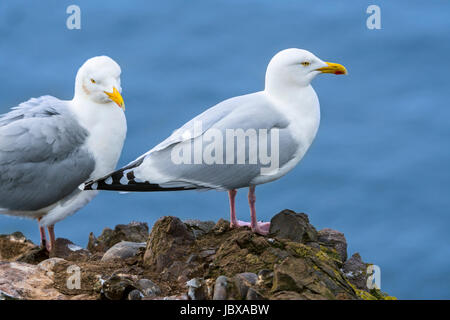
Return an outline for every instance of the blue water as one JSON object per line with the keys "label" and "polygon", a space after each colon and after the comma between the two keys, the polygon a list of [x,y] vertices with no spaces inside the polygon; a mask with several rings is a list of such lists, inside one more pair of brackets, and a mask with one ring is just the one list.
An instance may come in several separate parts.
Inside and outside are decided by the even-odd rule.
{"label": "blue water", "polygon": [[[272,56],[281,49],[295,47],[308,49],[323,59],[344,64],[350,72],[348,77],[322,75],[313,84],[321,100],[322,120],[318,135],[308,154],[296,169],[280,180],[257,188],[258,217],[265,220],[285,208],[308,213],[313,224],[319,228],[330,227],[344,232],[349,243],[349,253],[360,252],[364,260],[379,265],[382,272],[381,289],[400,298],[435,299],[450,298],[449,210],[450,162],[450,95],[449,91],[450,21],[450,1],[375,1],[381,8],[382,30],[366,29],[366,9],[373,1],[325,1],[199,0],[185,1],[51,1],[1,0],[0,5],[0,112],[7,112],[9,108],[29,98],[45,94],[71,100],[75,74],[79,66],[89,57],[107,53],[123,67],[122,84],[127,107],[128,135],[119,165],[124,165],[152,147],[193,116],[224,99],[262,89],[266,65]],[[200,192],[141,194],[120,194],[104,192],[78,213],[56,225],[57,235],[86,246],[89,231],[99,234],[103,228],[136,220],[152,224],[163,215],[176,215],[182,218],[214,219],[229,218],[226,193]],[[39,241],[36,221],[0,216],[0,234],[19,230],[34,241]],[[82,30],[66,29],[66,7],[74,2],[82,8]],[[238,216],[248,220],[246,190],[238,192]]]}

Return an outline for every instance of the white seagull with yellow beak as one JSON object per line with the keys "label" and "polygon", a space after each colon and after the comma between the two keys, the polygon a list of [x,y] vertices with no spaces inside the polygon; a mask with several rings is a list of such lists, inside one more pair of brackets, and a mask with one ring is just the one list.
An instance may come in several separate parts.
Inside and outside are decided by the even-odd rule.
{"label": "white seagull with yellow beak", "polygon": [[[42,245],[51,250],[55,243],[54,224],[77,211],[94,198],[97,192],[83,192],[77,187],[85,181],[102,177],[116,167],[123,145],[127,130],[126,119],[124,113],[125,107],[121,92],[120,74],[122,68],[113,60],[105,55],[88,59],[79,70],[76,77],[74,98],[70,101],[63,101],[51,96],[45,96],[30,99],[0,117],[0,213],[10,215],[38,219]],[[49,242],[46,238],[44,226],[48,228]]]}
{"label": "white seagull with yellow beak", "polygon": [[[269,230],[269,223],[258,222],[256,218],[255,199],[255,186],[276,180],[288,173],[300,162],[315,138],[320,123],[320,109],[318,97],[310,83],[318,75],[323,73],[346,74],[346,68],[339,64],[325,62],[306,50],[296,49],[288,49],[280,52],[273,57],[266,70],[265,90],[225,100],[189,121],[161,143],[125,167],[99,180],[90,182],[84,187],[89,190],[150,191],[202,190],[212,189],[228,191],[230,203],[230,219],[231,227],[250,226],[253,231],[260,234],[267,234]],[[251,219],[248,223],[237,220],[235,208],[236,189],[249,187],[248,199],[250,207]],[[254,138],[258,133],[267,132],[265,141],[260,134],[259,145],[245,144],[245,139],[256,141],[250,134],[244,138],[244,148],[235,147],[233,135],[231,148],[228,148],[228,132],[235,133],[239,131],[254,133]],[[194,150],[194,161],[175,162],[173,157],[183,150],[183,159],[187,153],[191,159],[191,145]],[[267,169],[266,153],[259,152],[256,156],[254,151],[263,149],[276,159],[276,167]],[[207,157],[208,161],[196,162],[197,146]],[[213,140],[220,148],[225,140],[227,145],[221,149],[214,147],[214,154],[210,151]],[[270,151],[267,147],[267,136],[271,136]],[[201,124],[201,130],[196,130],[197,124]]]}

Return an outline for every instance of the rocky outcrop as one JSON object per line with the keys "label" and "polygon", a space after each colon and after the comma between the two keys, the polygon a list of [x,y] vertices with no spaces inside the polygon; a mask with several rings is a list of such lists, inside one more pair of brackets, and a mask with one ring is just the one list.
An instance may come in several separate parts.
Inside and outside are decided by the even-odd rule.
{"label": "rocky outcrop", "polygon": [[337,254],[339,255],[339,259],[344,263],[347,259],[347,243],[344,234],[338,231],[327,228],[318,231],[318,241],[323,245],[329,248],[336,250]]}
{"label": "rocky outcrop", "polygon": [[305,243],[312,242],[316,242],[318,235],[316,229],[309,223],[309,219],[307,215],[303,213],[296,213],[291,210],[284,210],[272,218],[269,233],[271,236],[280,238],[285,239],[289,239],[293,241]]}
{"label": "rocky outcrop", "polygon": [[121,241],[113,246],[107,250],[103,256],[102,255],[101,261],[108,261],[121,260],[136,256],[140,251],[142,249],[146,247],[146,243],[144,242],[139,243],[126,241]]}
{"label": "rocky outcrop", "polygon": [[51,258],[54,257],[64,258],[65,260],[72,261],[87,261],[91,253],[87,250],[75,244],[71,241],[67,239],[62,238],[58,238],[55,242],[55,246],[50,255]]}
{"label": "rocky outcrop", "polygon": [[184,267],[180,264],[176,262],[184,262],[186,255],[191,245],[194,244],[195,238],[193,232],[179,219],[175,217],[163,217],[156,222],[149,237],[143,261],[144,265],[159,272],[164,270],[181,268]]}
{"label": "rocky outcrop", "polygon": [[67,298],[56,289],[53,286],[53,281],[50,275],[43,269],[38,266],[20,262],[0,262],[0,298],[13,300],[24,299],[54,299],[58,300]]}
{"label": "rocky outcrop", "polygon": [[9,235],[0,235],[0,261],[19,261],[31,263],[35,261],[40,261],[44,260],[48,258],[48,254],[45,250],[41,250],[38,246],[34,245],[31,241],[27,240],[23,234],[19,232],[16,232]]}
{"label": "rocky outcrop", "polygon": [[135,243],[145,242],[147,241],[149,230],[147,223],[139,222],[132,222],[126,225],[121,224],[116,226],[113,230],[109,228],[104,229],[101,234],[98,238],[92,233],[90,233],[87,248],[91,253],[98,252],[105,252],[114,245],[122,241],[137,242]]}
{"label": "rocky outcrop", "polygon": [[[229,222],[221,219],[216,223],[193,220],[184,221],[172,216],[163,217],[154,224],[150,234],[146,223],[134,223],[116,226],[115,230],[105,229],[97,239],[91,232],[87,251],[64,239],[58,239],[58,244],[50,259],[31,259],[38,248],[19,234],[0,236],[0,253],[2,261],[0,265],[0,299],[95,299],[118,300],[190,299],[195,300],[211,299],[220,300],[311,299],[389,299],[390,297],[378,290],[367,288],[367,266],[357,253],[347,260],[347,244],[343,233],[330,229],[316,230],[310,223],[307,214],[284,210],[272,218],[269,236],[263,236],[252,233],[248,228],[230,229]],[[19,262],[27,256],[29,263]]]}

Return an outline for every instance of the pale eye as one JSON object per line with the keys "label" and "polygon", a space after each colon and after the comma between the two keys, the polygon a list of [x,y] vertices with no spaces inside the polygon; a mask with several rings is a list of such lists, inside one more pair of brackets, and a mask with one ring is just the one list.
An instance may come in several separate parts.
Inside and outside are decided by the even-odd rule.
{"label": "pale eye", "polygon": [[93,79],[90,79],[91,83],[95,84],[97,82]]}
{"label": "pale eye", "polygon": [[305,67],[309,66],[312,64],[310,62],[306,61],[302,62],[301,61],[301,65]]}

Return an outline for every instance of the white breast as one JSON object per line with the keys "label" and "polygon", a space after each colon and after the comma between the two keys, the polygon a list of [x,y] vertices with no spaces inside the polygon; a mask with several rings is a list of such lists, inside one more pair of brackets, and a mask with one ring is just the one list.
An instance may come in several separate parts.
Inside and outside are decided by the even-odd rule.
{"label": "white breast", "polygon": [[73,105],[73,109],[80,108],[75,112],[82,126],[89,131],[89,136],[85,144],[94,157],[95,161],[95,168],[89,179],[96,179],[101,178],[115,169],[121,153],[126,135],[127,127],[125,115],[121,108],[113,103],[103,104],[99,104],[89,103],[82,106],[78,103]]}
{"label": "white breast", "polygon": [[[258,184],[262,184],[276,180],[283,176],[293,169],[301,160],[313,142],[318,130],[320,122],[320,105],[317,95],[312,87],[310,86],[294,92],[286,92],[282,99],[272,99],[274,104],[281,113],[288,119],[290,123],[287,128],[293,138],[297,143],[299,147],[296,152],[294,157],[290,161],[280,168],[269,175],[261,175],[255,178],[251,183]],[[280,150],[280,153],[284,151]]]}

